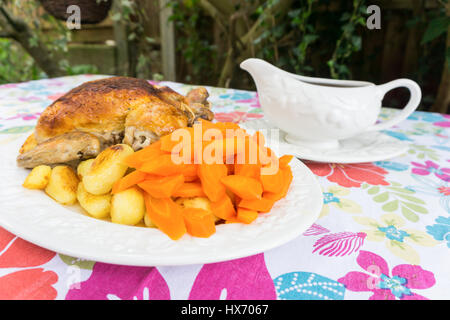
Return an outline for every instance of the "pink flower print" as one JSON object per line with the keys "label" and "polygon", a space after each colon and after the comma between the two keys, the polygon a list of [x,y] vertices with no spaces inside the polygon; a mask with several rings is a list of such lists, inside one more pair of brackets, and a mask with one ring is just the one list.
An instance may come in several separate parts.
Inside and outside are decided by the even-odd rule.
{"label": "pink flower print", "polygon": [[364,239],[367,237],[366,233],[361,232],[357,233],[349,232],[341,232],[339,233],[325,235],[315,242],[313,246],[315,249],[312,251],[313,253],[318,252],[317,254],[331,257],[336,256],[336,257],[341,256],[349,255],[355,252],[357,252],[364,243]]}
{"label": "pink flower print", "polygon": [[319,225],[314,223],[313,225],[306,230],[303,234],[305,236],[311,236],[318,235],[330,232],[328,229]]}
{"label": "pink flower print", "polygon": [[64,92],[58,92],[60,93],[55,93],[51,95],[48,95],[47,98],[53,101],[58,99],[66,93]]}
{"label": "pink flower print", "polygon": [[260,108],[260,102],[259,104],[258,94],[256,93],[255,97],[248,99],[236,100],[237,103],[244,103],[249,104],[249,107]]}
{"label": "pink flower print", "polygon": [[450,168],[439,168],[439,165],[435,163],[432,161],[427,161],[423,164],[415,162],[411,162],[412,166],[413,165],[417,167],[412,169],[412,173],[423,176],[428,175],[431,173],[434,173],[434,175],[444,181],[449,182],[450,180]]}
{"label": "pink flower print", "polygon": [[276,299],[276,293],[273,281],[270,276],[266,267],[263,254],[259,254],[253,256],[225,262],[209,264],[203,266],[196,278],[190,293],[189,299],[200,300],[213,300],[217,299],[236,300],[263,300]]}
{"label": "pink flower print", "polygon": [[386,261],[381,257],[371,252],[365,251],[360,251],[356,261],[365,272],[351,271],[337,281],[344,284],[347,290],[358,292],[371,292],[374,294],[368,299],[373,300],[428,300],[427,298],[413,292],[414,289],[426,289],[432,287],[435,283],[434,273],[423,269],[417,265],[410,265],[404,264],[395,266],[392,270],[392,275],[389,274],[389,268]]}
{"label": "pink flower print", "polygon": [[30,96],[28,97],[19,97],[18,100],[24,102],[39,101],[41,98],[37,96]]}
{"label": "pink flower print", "polygon": [[66,296],[66,300],[103,300],[107,299],[112,300],[159,300],[170,299],[169,289],[164,279],[155,267],[136,267],[107,264],[97,262],[94,266],[92,273],[89,279],[83,282],[73,285]]}
{"label": "pink flower print", "polygon": [[442,121],[434,122],[433,125],[446,128],[450,127],[450,115],[441,115],[445,118],[449,120],[445,121]]}
{"label": "pink flower print", "polygon": [[[7,120],[12,120],[21,118],[22,120],[26,121],[38,119],[41,113],[39,112],[35,112],[37,113],[20,113],[12,117],[4,119]],[[1,117],[0,119],[2,119]]]}
{"label": "pink flower print", "polygon": [[0,85],[0,88],[14,88],[18,87],[18,84],[14,83],[9,83],[11,84],[6,84]]}
{"label": "pink flower print", "polygon": [[439,193],[445,195],[445,196],[449,196],[450,194],[450,187],[446,187],[442,186],[438,188]]}
{"label": "pink flower print", "polygon": [[215,119],[219,122],[232,122],[237,123],[244,122],[248,120],[258,119],[263,117],[263,114],[257,113],[249,113],[238,111],[234,111],[236,112],[222,113],[215,113]]}

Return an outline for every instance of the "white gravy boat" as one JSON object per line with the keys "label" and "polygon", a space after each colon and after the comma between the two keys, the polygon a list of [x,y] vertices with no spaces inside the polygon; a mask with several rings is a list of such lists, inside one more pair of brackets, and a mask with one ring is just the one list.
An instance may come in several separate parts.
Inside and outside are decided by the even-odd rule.
{"label": "white gravy boat", "polygon": [[[251,58],[242,62],[240,67],[249,72],[255,81],[261,106],[267,120],[282,130],[287,133],[286,140],[291,143],[319,149],[335,148],[339,147],[339,140],[350,138],[365,132],[381,130],[391,127],[406,119],[419,105],[421,98],[421,90],[417,83],[408,79],[398,79],[382,85],[376,85],[369,82],[325,79],[301,76],[284,71],[263,60]],[[410,90],[411,96],[409,102],[401,112],[389,120],[375,125],[381,109],[382,99],[387,92],[397,87],[405,87]]]}

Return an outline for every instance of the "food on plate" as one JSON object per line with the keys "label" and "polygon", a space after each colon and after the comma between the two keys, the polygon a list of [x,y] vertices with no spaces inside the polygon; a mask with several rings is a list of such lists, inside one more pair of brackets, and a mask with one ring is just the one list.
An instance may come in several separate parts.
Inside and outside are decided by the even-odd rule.
{"label": "food on plate", "polygon": [[184,209],[200,209],[207,212],[212,213],[214,218],[214,221],[217,222],[221,220],[221,217],[218,216],[213,213],[212,207],[212,203],[207,197],[201,196],[189,196],[185,197],[179,197],[174,201]]}
{"label": "food on plate", "polygon": [[[102,219],[111,217],[111,222],[128,225],[139,225],[143,223],[146,227],[157,228],[173,240],[181,239],[185,233],[195,237],[208,238],[216,232],[216,225],[234,223],[250,224],[262,214],[269,214],[276,202],[287,195],[293,176],[289,164],[293,156],[277,157],[271,149],[265,146],[264,136],[259,132],[251,135],[234,123],[214,123],[204,120],[199,120],[191,127],[177,129],[141,150],[134,152],[133,148],[126,144],[117,144],[106,148],[93,159],[82,161],[77,168],[78,177],[69,166],[57,166],[51,171],[46,191],[51,197],[63,204],[74,204],[77,199],[81,207],[91,216]],[[26,180],[33,181],[40,181],[44,170],[37,166]]]}
{"label": "food on plate", "polygon": [[113,194],[111,201],[111,221],[114,223],[129,225],[135,225],[141,221],[144,217],[145,212],[145,208],[143,192],[137,187],[132,187],[126,190]]}
{"label": "food on plate", "polygon": [[157,227],[151,220],[148,214],[144,214],[144,224],[146,227],[153,228],[157,228]]}
{"label": "food on plate", "polygon": [[[198,237],[209,237],[216,231],[211,223],[241,223],[248,224],[255,220],[260,214],[270,212],[275,203],[286,195],[292,180],[292,174],[289,164],[293,156],[276,157],[270,149],[264,146],[265,141],[261,133],[249,134],[234,124],[201,121],[192,128],[176,130],[169,135],[165,136],[158,142],[130,155],[125,161],[134,171],[125,176],[116,183],[113,189],[121,190],[136,185],[143,190],[148,218],[154,225],[173,239],[178,239],[186,233]],[[206,140],[205,129],[214,129],[220,133],[242,130],[241,134],[231,138],[210,134]],[[183,145],[188,149],[178,148],[182,136],[193,138]],[[282,166],[274,170],[263,170],[269,168],[275,163]],[[197,129],[201,131],[200,141],[194,137]],[[249,154],[252,147],[257,150],[256,157]],[[177,163],[177,156],[190,161]],[[208,159],[208,155],[222,163],[215,163]],[[228,142],[236,142],[232,147],[223,146]],[[203,156],[202,161],[196,161],[199,155]],[[237,163],[225,163],[231,159]],[[239,163],[238,159],[244,162]]]}
{"label": "food on plate", "polygon": [[185,97],[169,88],[150,84],[147,80],[125,77],[113,77],[104,79],[87,82],[73,89],[58,99],[45,109],[41,115],[34,131],[28,138],[21,148],[17,161],[18,167],[33,168],[39,165],[71,164],[78,161],[95,157],[103,150],[112,145],[123,143],[131,146],[134,150],[138,150],[149,145],[165,135],[179,128],[190,126],[199,118],[213,120],[213,114],[210,109],[207,90],[201,87],[191,90]]}
{"label": "food on plate", "polygon": [[78,184],[79,180],[76,174],[72,168],[68,166],[55,166],[51,171],[50,177],[47,185],[45,191],[48,195],[56,201],[60,203],[65,205],[69,205],[74,204],[77,200],[77,192]]}
{"label": "food on plate", "polygon": [[172,198],[154,198],[146,193],[144,193],[145,204],[146,208],[146,213],[154,224],[169,237],[174,240],[181,238],[187,231],[183,215],[183,209],[179,205],[174,202]]}
{"label": "food on plate", "polygon": [[95,159],[90,159],[80,162],[77,168],[77,174],[80,180],[82,179],[84,175],[86,175]]}
{"label": "food on plate", "polygon": [[249,224],[255,220],[258,216],[258,211],[254,210],[244,209],[246,208],[239,207],[237,211],[237,220],[246,224]]}
{"label": "food on plate", "polygon": [[51,167],[45,165],[41,165],[34,168],[33,169],[27,177],[23,184],[24,187],[30,189],[44,189],[47,185],[50,178],[51,172]]}
{"label": "food on plate", "polygon": [[104,194],[110,192],[115,182],[124,176],[128,167],[123,161],[130,155],[134,153],[133,149],[129,146],[125,144],[117,144],[104,150],[97,156],[83,176],[82,180],[87,191],[93,194],[98,195]]}
{"label": "food on plate", "polygon": [[77,199],[81,207],[90,215],[96,218],[101,219],[106,218],[109,216],[111,209],[111,194],[94,195],[90,193],[86,190],[82,181],[80,181],[78,185],[77,192]]}
{"label": "food on plate", "polygon": [[213,214],[209,211],[197,208],[184,208],[183,211],[183,217],[186,228],[187,233],[191,235],[196,237],[207,238],[214,234],[216,230],[215,225],[215,218]]}

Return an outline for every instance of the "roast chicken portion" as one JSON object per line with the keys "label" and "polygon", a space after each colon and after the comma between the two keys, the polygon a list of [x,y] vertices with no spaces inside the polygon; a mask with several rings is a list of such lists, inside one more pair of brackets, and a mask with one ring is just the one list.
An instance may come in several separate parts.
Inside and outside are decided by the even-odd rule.
{"label": "roast chicken portion", "polygon": [[34,131],[28,138],[20,150],[17,162],[19,167],[31,168],[44,164],[51,165],[75,162],[94,157],[107,147],[114,144],[123,143],[130,145],[134,150],[138,150],[156,141],[162,136],[170,133],[179,128],[191,126],[199,117],[210,121],[214,118],[207,99],[209,95],[206,89],[202,87],[191,90],[185,97],[169,88],[152,85],[145,80],[126,77],[114,77],[105,79],[87,82],[73,89],[47,107],[41,115]]}

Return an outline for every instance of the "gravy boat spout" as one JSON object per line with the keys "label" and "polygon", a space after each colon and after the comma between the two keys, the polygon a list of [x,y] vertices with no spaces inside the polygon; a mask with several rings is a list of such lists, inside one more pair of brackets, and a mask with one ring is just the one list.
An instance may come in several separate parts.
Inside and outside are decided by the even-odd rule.
{"label": "gravy boat spout", "polygon": [[[280,69],[263,60],[251,58],[240,63],[241,68],[249,72],[256,85],[261,106],[267,120],[282,130],[287,133],[286,140],[291,143],[316,148],[339,148],[339,140],[346,139],[364,132],[385,129],[394,125],[403,120],[417,108],[421,98],[420,87],[413,81],[406,79],[400,79],[378,86],[372,83],[363,81],[338,80],[307,77],[290,73]],[[386,93],[397,87],[407,87],[411,93],[411,98],[407,106],[394,118],[384,123],[375,125],[380,112],[382,99]]]}

